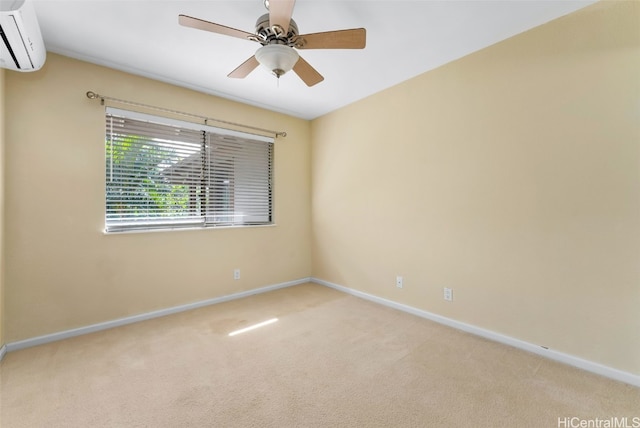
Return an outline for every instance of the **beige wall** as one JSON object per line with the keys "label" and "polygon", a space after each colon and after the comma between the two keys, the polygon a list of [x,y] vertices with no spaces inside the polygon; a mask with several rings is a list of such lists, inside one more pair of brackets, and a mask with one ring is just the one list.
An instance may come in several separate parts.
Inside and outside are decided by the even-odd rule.
{"label": "beige wall", "polygon": [[4,274],[5,270],[4,259],[4,172],[5,156],[4,152],[5,140],[5,122],[4,124],[5,110],[4,104],[5,96],[5,87],[4,82],[5,70],[0,68],[0,348],[5,344],[4,327],[5,326],[4,317],[5,312],[4,309]]}
{"label": "beige wall", "polygon": [[[631,373],[640,374],[640,58],[640,2],[606,2],[595,5],[488,48],[320,118],[312,122],[312,194],[313,276]],[[454,302],[443,301],[443,287],[454,288]],[[395,275],[404,275],[404,289],[395,288]]]}
{"label": "beige wall", "polygon": [[[45,68],[35,73],[6,72],[6,240],[6,341],[10,342],[118,318],[310,276],[310,126],[309,122],[63,57],[49,53]],[[287,138],[275,140],[275,227],[265,227],[104,235],[104,109],[99,102],[86,99],[88,89],[106,95],[287,132]],[[241,280],[233,281],[233,268],[241,268]]]}

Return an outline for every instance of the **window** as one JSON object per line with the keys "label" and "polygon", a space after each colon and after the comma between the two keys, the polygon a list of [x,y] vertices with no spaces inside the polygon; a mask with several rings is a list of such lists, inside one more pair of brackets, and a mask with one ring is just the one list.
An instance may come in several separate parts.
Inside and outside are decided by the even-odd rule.
{"label": "window", "polygon": [[255,225],[271,224],[273,199],[272,179],[273,159],[273,138],[264,137],[111,108],[106,110],[106,231],[139,230],[196,227]]}

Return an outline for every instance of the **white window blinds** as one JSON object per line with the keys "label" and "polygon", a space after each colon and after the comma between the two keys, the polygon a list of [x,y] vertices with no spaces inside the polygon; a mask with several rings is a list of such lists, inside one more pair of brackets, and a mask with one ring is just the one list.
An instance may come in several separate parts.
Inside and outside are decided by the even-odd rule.
{"label": "white window blinds", "polygon": [[116,109],[108,108],[106,115],[106,231],[113,231],[166,228],[252,225],[272,223],[273,190],[272,185],[273,163],[273,139]]}

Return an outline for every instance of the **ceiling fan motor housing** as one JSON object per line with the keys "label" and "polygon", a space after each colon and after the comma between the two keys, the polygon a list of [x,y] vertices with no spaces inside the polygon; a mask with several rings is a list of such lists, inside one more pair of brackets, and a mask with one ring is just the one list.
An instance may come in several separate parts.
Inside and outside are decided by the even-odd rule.
{"label": "ceiling fan motor housing", "polygon": [[276,44],[281,44],[289,46],[295,46],[299,35],[298,29],[297,25],[293,19],[290,20],[287,34],[283,34],[284,30],[279,26],[270,26],[270,18],[269,14],[261,15],[256,22],[256,29],[257,41],[263,45]]}

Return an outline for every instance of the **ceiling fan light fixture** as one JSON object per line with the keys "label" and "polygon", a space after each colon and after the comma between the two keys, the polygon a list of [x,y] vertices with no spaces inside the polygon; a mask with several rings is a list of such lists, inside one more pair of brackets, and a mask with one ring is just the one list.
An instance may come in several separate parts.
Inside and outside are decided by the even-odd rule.
{"label": "ceiling fan light fixture", "polygon": [[267,68],[278,78],[292,69],[299,59],[299,55],[293,48],[283,45],[273,44],[263,46],[256,51],[255,56],[259,63]]}

